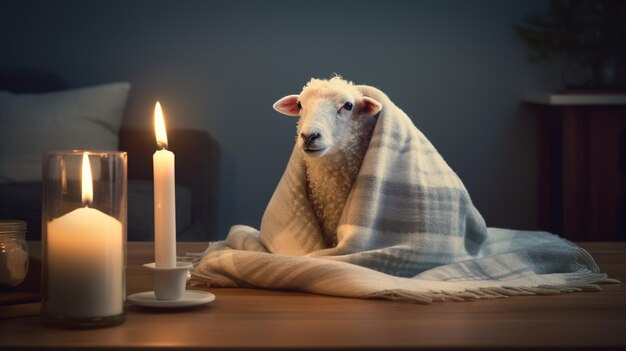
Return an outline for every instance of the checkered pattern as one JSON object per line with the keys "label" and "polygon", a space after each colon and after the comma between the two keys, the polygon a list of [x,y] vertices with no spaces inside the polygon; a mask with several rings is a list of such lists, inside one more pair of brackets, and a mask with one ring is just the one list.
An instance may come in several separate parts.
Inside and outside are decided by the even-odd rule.
{"label": "checkered pattern", "polygon": [[594,284],[616,282],[600,273],[591,256],[584,250],[567,241],[545,232],[528,232],[489,228],[473,204],[463,184],[424,135],[415,127],[407,115],[378,90],[370,87],[361,87],[365,93],[383,104],[369,147],[337,228],[338,246],[327,248],[307,197],[305,165],[300,151],[294,148],[285,172],[264,214],[260,231],[246,226],[233,226],[225,241],[211,244],[193,271],[193,281],[214,286],[258,287],[272,289],[294,289],[323,294],[363,298],[382,298],[420,302],[447,300],[462,300],[532,294],[541,294],[600,289]]}

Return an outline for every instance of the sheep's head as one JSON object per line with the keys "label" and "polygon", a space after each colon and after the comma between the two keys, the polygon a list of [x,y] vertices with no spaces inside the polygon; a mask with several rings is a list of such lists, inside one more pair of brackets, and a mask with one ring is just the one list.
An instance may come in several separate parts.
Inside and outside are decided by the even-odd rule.
{"label": "sheep's head", "polygon": [[297,145],[307,157],[320,157],[333,154],[342,149],[351,138],[356,126],[362,119],[373,117],[382,109],[382,105],[377,101],[369,97],[363,96],[357,86],[338,77],[327,80],[312,79],[304,88],[300,95],[289,95],[277,101],[273,106],[275,110],[289,116],[299,116],[297,131]]}

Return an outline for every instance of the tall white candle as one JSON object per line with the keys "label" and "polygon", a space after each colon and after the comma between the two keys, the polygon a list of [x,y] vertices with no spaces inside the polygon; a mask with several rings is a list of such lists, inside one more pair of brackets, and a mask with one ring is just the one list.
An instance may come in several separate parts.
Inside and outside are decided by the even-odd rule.
{"label": "tall white candle", "polygon": [[168,143],[163,115],[160,103],[156,102],[154,115],[155,131],[157,144],[160,149],[155,152],[153,156],[154,184],[154,205],[155,227],[155,260],[157,268],[171,268],[176,267],[176,211],[175,204],[175,157],[173,153],[167,149]]}
{"label": "tall white candle", "polygon": [[104,317],[123,313],[124,290],[123,273],[124,268],[123,229],[120,221],[94,208],[89,208],[93,198],[91,170],[88,158],[84,153],[82,176],[82,199],[85,207],[76,209],[47,223],[47,280],[48,284],[47,309],[49,313],[78,318],[100,316]]}

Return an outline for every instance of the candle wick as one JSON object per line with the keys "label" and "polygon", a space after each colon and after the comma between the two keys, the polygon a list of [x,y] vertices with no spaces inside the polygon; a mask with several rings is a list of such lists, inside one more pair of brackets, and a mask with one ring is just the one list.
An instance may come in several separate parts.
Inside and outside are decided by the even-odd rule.
{"label": "candle wick", "polygon": [[157,145],[158,146],[160,150],[167,150],[167,144],[160,142],[158,142]]}

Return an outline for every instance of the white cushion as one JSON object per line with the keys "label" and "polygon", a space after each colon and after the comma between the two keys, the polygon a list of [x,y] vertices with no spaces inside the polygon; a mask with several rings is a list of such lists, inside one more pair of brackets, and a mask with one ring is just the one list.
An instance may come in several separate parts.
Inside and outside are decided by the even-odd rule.
{"label": "white cushion", "polygon": [[44,151],[81,149],[88,150],[118,150],[118,134],[130,86],[128,83],[112,83],[106,85],[41,94],[16,94],[0,91],[0,183],[40,181],[42,157]]}

